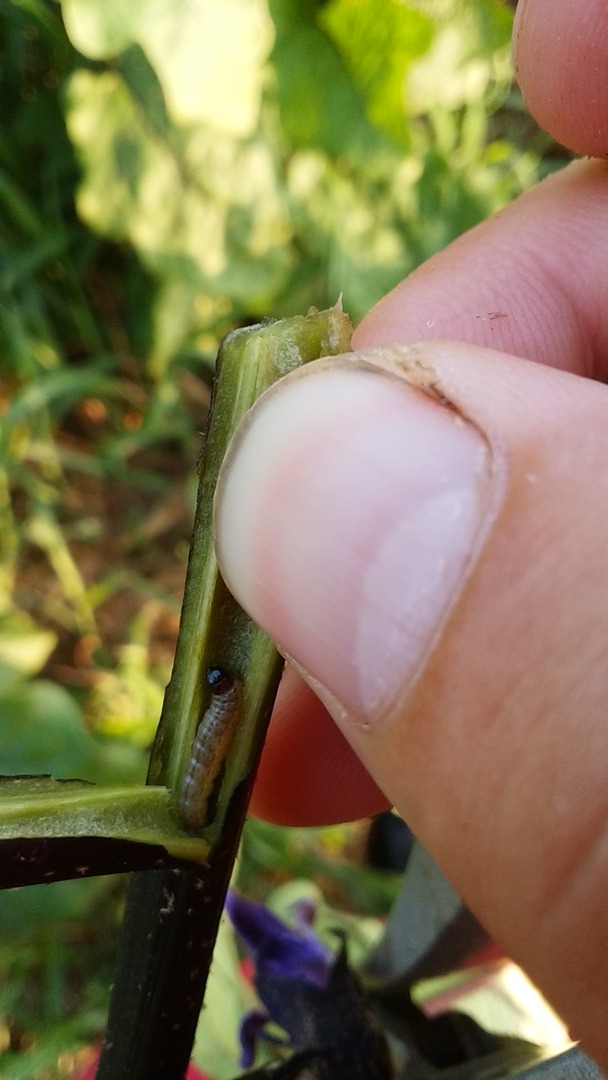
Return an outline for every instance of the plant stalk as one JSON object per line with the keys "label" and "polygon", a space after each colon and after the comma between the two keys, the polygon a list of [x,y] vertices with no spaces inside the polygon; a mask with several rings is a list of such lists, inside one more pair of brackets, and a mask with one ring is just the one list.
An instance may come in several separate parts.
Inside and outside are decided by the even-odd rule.
{"label": "plant stalk", "polygon": [[132,875],[106,1037],[96,1080],[183,1080],[189,1060],[225,896],[231,875],[257,765],[281,675],[282,660],[271,641],[255,626],[230,594],[219,573],[212,537],[212,502],[219,470],[235,427],[260,394],[281,376],[312,359],[349,351],[351,326],[340,306],[326,311],[236,331],[225,339],[220,350],[209,421],[199,467],[199,491],[174,665],[150,762],[148,784],[167,786],[175,803],[194,738],[211,700],[206,671],[214,666],[238,681],[240,688],[240,718],[211,809],[200,830],[201,844],[210,845],[206,864],[188,869],[167,869]]}

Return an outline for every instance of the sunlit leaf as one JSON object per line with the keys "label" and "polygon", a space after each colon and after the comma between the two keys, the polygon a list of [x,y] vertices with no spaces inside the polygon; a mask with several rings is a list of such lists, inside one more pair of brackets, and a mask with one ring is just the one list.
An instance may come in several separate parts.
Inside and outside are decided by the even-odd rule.
{"label": "sunlit leaf", "polygon": [[17,684],[21,676],[37,674],[44,665],[56,644],[56,635],[52,631],[43,629],[22,612],[9,611],[0,615],[0,698],[7,689]]}
{"label": "sunlit leaf", "polygon": [[401,143],[408,143],[406,87],[406,73],[411,61],[427,52],[435,31],[433,21],[422,12],[399,0],[386,0],[379,19],[377,0],[333,0],[321,11],[320,20],[338,46],[352,73],[355,84],[365,103],[366,113],[376,127],[385,130]]}
{"label": "sunlit leaf", "polygon": [[293,148],[317,147],[334,156],[342,154],[365,154],[382,147],[383,139],[367,118],[361,98],[335,45],[317,22],[315,6],[287,0],[270,0],[270,9],[276,27],[276,42],[271,58],[274,69],[284,137]]}
{"label": "sunlit leaf", "polygon": [[[116,239],[129,239],[150,268],[163,278],[179,278],[198,288],[212,288],[254,302],[278,287],[287,265],[284,245],[289,233],[286,210],[278,190],[275,162],[268,146],[260,140],[240,141],[214,135],[202,126],[187,134],[150,129],[141,123],[141,104],[134,100],[125,81],[114,71],[99,75],[80,70],[70,82],[68,97],[68,127],[83,161],[85,174],[78,198],[79,213],[97,230]],[[137,65],[137,55],[131,52],[129,62]]]}
{"label": "sunlit leaf", "polygon": [[[414,63],[409,71],[405,93],[406,107],[411,115],[422,114],[439,106],[449,110],[456,110],[465,105],[479,105],[489,93],[505,94],[511,77],[510,54],[509,49],[512,17],[505,5],[495,0],[440,0],[439,5],[433,0],[421,0],[421,6],[435,16],[435,31],[429,49]],[[495,108],[500,99],[494,101]]]}
{"label": "sunlit leaf", "polygon": [[131,45],[140,45],[159,77],[169,113],[176,124],[204,122],[221,131],[240,136],[250,135],[256,127],[263,84],[263,66],[272,43],[272,26],[264,0],[130,0],[129,4],[121,0],[61,0],[66,27],[72,41],[81,52],[94,59],[114,58]]}

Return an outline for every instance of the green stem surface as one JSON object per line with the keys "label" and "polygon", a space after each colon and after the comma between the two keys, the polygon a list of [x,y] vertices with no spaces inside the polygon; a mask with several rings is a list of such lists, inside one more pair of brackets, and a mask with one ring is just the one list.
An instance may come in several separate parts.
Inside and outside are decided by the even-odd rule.
{"label": "green stem surface", "polygon": [[339,306],[329,310],[236,331],[225,339],[219,353],[210,417],[199,467],[200,481],[175,661],[150,762],[148,784],[166,786],[175,800],[196,730],[209,703],[206,670],[218,666],[241,683],[241,715],[211,819],[202,827],[200,841],[209,851],[206,864],[187,870],[162,870],[134,875],[129,893],[117,974],[111,1004],[107,1034],[96,1080],[183,1080],[191,1051],[224,900],[238,846],[256,768],[281,675],[282,661],[273,644],[236,603],[219,574],[212,537],[212,502],[219,470],[235,427],[260,394],[284,374],[318,357],[346,352],[350,346],[351,324]]}

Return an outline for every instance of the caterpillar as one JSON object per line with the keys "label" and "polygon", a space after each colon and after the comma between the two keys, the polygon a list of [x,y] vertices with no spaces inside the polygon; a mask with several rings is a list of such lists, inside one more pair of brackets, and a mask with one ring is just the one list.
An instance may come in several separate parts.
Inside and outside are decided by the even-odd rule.
{"label": "caterpillar", "polygon": [[214,794],[217,782],[223,770],[226,757],[240,713],[241,690],[239,681],[218,668],[208,668],[206,679],[211,695],[211,700],[199,724],[192,745],[190,755],[181,780],[178,797],[178,813],[183,824],[189,831],[196,832],[207,823],[210,797]]}

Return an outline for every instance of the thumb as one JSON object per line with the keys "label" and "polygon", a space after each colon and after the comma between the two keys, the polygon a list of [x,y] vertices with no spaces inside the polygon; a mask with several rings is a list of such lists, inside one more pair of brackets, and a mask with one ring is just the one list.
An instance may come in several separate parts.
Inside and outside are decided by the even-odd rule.
{"label": "thumb", "polygon": [[320,698],[374,779],[402,814],[497,941],[526,968],[592,1053],[608,1064],[608,827],[606,771],[608,671],[605,656],[608,616],[608,389],[599,383],[469,345],[431,341],[385,346],[314,364],[277,384],[256,404],[233,444],[220,479],[216,505],[216,538],[222,574],[241,603],[272,636]]}

